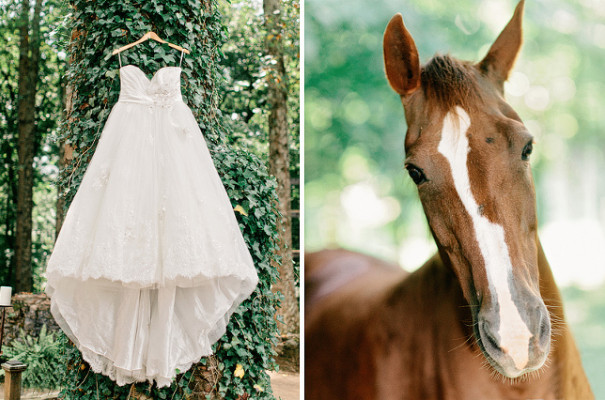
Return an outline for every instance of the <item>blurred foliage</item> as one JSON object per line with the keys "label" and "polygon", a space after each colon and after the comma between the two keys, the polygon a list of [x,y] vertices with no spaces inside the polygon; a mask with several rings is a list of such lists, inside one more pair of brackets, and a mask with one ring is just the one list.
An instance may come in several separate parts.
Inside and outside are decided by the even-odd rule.
{"label": "blurred foliage", "polygon": [[[405,122],[401,103],[384,78],[382,36],[389,19],[399,11],[417,44],[422,64],[436,53],[450,53],[460,59],[480,61],[512,15],[516,0],[464,0],[453,3],[436,0],[387,0],[380,2],[361,0],[307,0],[305,6],[305,243],[307,252],[329,246],[343,246],[402,263],[408,269],[418,267],[435,249],[414,184],[403,171]],[[507,100],[520,115],[536,140],[532,162],[537,191],[539,220],[542,229],[562,220],[590,220],[591,233],[577,228],[574,232],[586,246],[575,250],[576,259],[560,267],[587,272],[585,280],[597,284],[604,277],[605,263],[599,253],[605,243],[605,182],[601,172],[605,167],[605,120],[601,111],[605,106],[605,84],[602,68],[605,63],[605,3],[597,0],[568,1],[526,2],[524,24],[524,45],[511,78],[505,87]],[[589,377],[597,392],[597,398],[605,398],[605,391],[597,380],[603,377],[602,361],[605,357],[605,348],[594,345],[597,337],[602,341],[605,316],[595,291],[577,293],[578,302],[591,305],[587,312],[571,304],[567,313],[577,334]],[[557,246],[564,252],[573,251],[565,239],[573,232],[559,229]],[[600,333],[591,339],[583,332]],[[560,259],[554,256],[550,263],[554,265]]]}
{"label": "blurred foliage", "polygon": [[579,345],[583,365],[588,374],[591,385],[597,399],[605,398],[605,364],[603,360],[605,356],[605,323],[605,284],[591,290],[584,290],[575,286],[565,287],[562,291],[566,312],[566,316]]}
{"label": "blurred foliage", "polygon": [[[306,242],[310,248],[339,244],[360,246],[375,254],[394,259],[399,258],[394,249],[408,236],[429,236],[414,186],[402,171],[405,124],[401,105],[396,94],[389,88],[383,74],[382,35],[387,22],[397,12],[402,12],[406,25],[413,35],[424,63],[437,52],[452,54],[460,59],[480,60],[512,14],[515,2],[511,0],[461,1],[454,6],[438,1],[388,1],[377,3],[336,0],[328,2],[311,0],[306,3],[305,70],[305,110]],[[533,168],[538,188],[539,214],[543,224],[564,212],[576,217],[584,216],[605,218],[605,205],[596,205],[597,210],[559,205],[550,197],[548,176],[555,171],[575,186],[593,186],[592,196],[595,204],[605,197],[605,183],[602,179],[595,184],[596,174],[603,162],[605,120],[599,114],[605,102],[605,88],[599,67],[605,64],[605,7],[602,2],[588,1],[571,4],[562,0],[555,0],[546,8],[545,3],[526,3],[525,43],[510,82],[506,85],[508,101],[520,114],[537,140]],[[384,208],[384,212],[375,211],[373,220],[366,220],[355,212],[364,207],[347,204],[347,198],[355,196],[355,189],[369,197],[367,188],[376,196],[375,203]],[[377,240],[368,242],[365,238],[371,235]],[[388,243],[387,249],[379,241]]]}
{"label": "blurred foliage", "polygon": [[[50,183],[56,180],[58,170],[55,166],[58,156],[58,148],[53,138],[56,134],[62,109],[62,91],[61,84],[64,71],[64,56],[57,34],[57,29],[66,13],[66,6],[62,0],[46,0],[43,4],[43,10],[41,22],[40,77],[37,84],[36,113],[34,184],[33,232],[32,243],[32,264],[34,279],[34,292],[42,291],[44,267],[54,242],[56,188]],[[16,215],[17,165],[17,108],[19,49],[18,15],[21,2],[14,0],[0,1],[0,156],[2,167],[0,171],[0,282],[4,285],[14,286],[11,265],[14,253]]]}

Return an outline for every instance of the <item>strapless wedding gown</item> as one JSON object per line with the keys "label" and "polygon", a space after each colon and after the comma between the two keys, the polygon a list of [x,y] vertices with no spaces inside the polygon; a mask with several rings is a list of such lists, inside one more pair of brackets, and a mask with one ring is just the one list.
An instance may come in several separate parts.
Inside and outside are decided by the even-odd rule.
{"label": "strapless wedding gown", "polygon": [[177,371],[184,372],[204,356],[212,353],[211,345],[224,334],[230,315],[253,291],[259,279],[242,236],[230,202],[212,161],[204,139],[191,111],[182,100],[180,89],[180,67],[165,67],[157,71],[151,80],[135,65],[120,67],[121,93],[107,121],[95,152],[66,216],[46,270],[47,282],[46,291],[51,298],[51,311],[59,325],[79,349],[94,371],[105,374],[121,385],[137,381],[155,380],[158,386],[169,386]]}

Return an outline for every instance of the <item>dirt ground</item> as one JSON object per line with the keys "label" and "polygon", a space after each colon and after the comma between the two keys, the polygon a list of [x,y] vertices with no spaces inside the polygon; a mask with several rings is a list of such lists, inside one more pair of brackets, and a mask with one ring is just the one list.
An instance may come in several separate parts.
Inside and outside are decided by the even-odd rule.
{"label": "dirt ground", "polygon": [[278,354],[276,361],[279,366],[279,372],[275,372],[269,371],[274,395],[277,400],[300,400],[300,376],[299,372],[300,356],[300,340],[299,335],[293,334],[281,336],[281,340],[276,350]]}
{"label": "dirt ground", "polygon": [[[299,373],[291,372],[268,372],[271,379],[273,391],[276,399],[287,400],[300,400],[300,386]],[[57,392],[43,392],[32,390],[23,390],[21,400],[28,400],[33,399],[37,400],[56,399]],[[3,394],[3,385],[0,385],[0,400],[4,399]]]}
{"label": "dirt ground", "polygon": [[[33,389],[23,389],[21,395],[21,400],[46,400],[57,399],[58,391],[41,391]],[[4,385],[0,385],[0,400],[4,400]]]}
{"label": "dirt ground", "polygon": [[300,400],[300,378],[299,373],[291,372],[282,372],[284,371],[277,372],[269,371],[268,373],[271,379],[272,386],[274,395],[276,399],[287,400]]}
{"label": "dirt ground", "polygon": [[[300,400],[300,374],[294,370],[298,369],[292,361],[289,365],[280,365],[280,372],[269,371],[268,373],[271,379],[273,392],[277,400]],[[21,400],[39,400],[56,399],[57,393],[59,392],[43,392],[31,389],[23,389]],[[3,385],[0,385],[0,400],[4,399],[4,390]]]}

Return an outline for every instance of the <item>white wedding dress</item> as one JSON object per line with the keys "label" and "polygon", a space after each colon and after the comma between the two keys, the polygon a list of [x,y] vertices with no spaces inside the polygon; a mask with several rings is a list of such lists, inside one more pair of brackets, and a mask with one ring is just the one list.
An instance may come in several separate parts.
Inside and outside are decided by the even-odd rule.
{"label": "white wedding dress", "polygon": [[111,111],[92,159],[66,216],[47,267],[47,292],[51,299],[51,311],[58,324],[79,349],[94,371],[105,374],[121,385],[137,381],[156,381],[159,387],[170,385],[177,372],[185,372],[203,356],[212,354],[212,344],[224,334],[230,315],[253,291],[259,279],[242,236],[230,202],[212,161],[201,132],[191,111],[182,100],[180,89],[180,67],[163,67],[150,79],[135,65],[127,65],[120,68],[121,89],[119,99]]}

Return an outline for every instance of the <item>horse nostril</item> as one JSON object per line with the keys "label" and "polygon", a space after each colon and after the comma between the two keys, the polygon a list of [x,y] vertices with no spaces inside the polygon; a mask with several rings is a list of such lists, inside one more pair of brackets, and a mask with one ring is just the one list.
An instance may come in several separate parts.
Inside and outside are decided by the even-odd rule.
{"label": "horse nostril", "polygon": [[550,325],[548,320],[546,319],[542,319],[540,326],[540,329],[541,337],[550,335]]}
{"label": "horse nostril", "polygon": [[530,342],[530,353],[535,360],[542,360],[543,358],[549,351],[551,343],[551,324],[549,315],[545,308],[538,307],[535,309],[533,329],[534,334]]}
{"label": "horse nostril", "polygon": [[491,334],[488,332],[487,334],[486,332],[486,337],[489,343],[493,348],[498,349],[499,349],[499,345],[498,344]]}
{"label": "horse nostril", "polygon": [[484,339],[486,347],[490,347],[495,350],[502,351],[502,350],[499,344],[491,332],[490,325],[488,322],[483,322],[482,325],[482,339]]}
{"label": "horse nostril", "polygon": [[551,328],[550,320],[547,314],[545,316],[543,313],[543,315],[540,322],[539,333],[539,340],[541,344],[546,344],[550,342]]}
{"label": "horse nostril", "polygon": [[546,341],[550,341],[551,325],[549,314],[545,307],[542,305],[538,305],[540,306],[535,307],[532,315],[530,316],[532,317],[535,337],[541,345]]}

